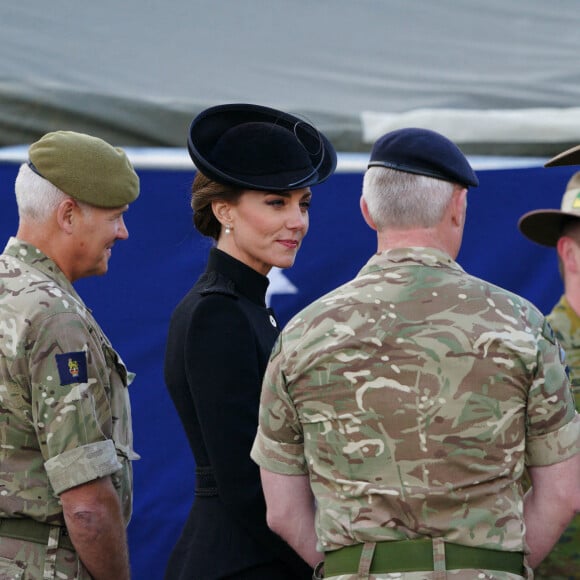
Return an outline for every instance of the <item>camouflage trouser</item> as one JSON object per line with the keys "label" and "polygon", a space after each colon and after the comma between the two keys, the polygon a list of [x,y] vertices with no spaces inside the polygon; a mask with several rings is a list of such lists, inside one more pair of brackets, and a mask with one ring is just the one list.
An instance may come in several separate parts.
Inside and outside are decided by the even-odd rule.
{"label": "camouflage trouser", "polygon": [[75,552],[62,548],[54,548],[50,546],[50,539],[47,545],[4,537],[0,537],[0,580],[91,580],[91,576],[81,562]]}

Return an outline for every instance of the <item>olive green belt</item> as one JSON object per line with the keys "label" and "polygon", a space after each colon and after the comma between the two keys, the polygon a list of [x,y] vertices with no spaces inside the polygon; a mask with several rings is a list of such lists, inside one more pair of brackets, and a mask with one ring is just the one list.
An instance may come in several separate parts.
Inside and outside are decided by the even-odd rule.
{"label": "olive green belt", "polygon": [[[4,519],[0,518],[0,536],[32,542],[47,545],[50,531],[55,526],[27,518],[19,519]],[[68,535],[66,528],[61,527],[59,543],[59,547],[74,551],[75,549]]]}
{"label": "olive green belt", "polygon": [[[415,571],[434,571],[433,548],[432,540],[423,539],[418,540],[390,541],[376,543],[373,559],[370,568],[370,573],[410,572]],[[473,547],[449,543],[445,543],[445,569],[481,569],[501,571],[522,575],[524,574],[523,554],[519,552],[510,552]],[[324,573],[325,577],[337,576],[343,574],[357,574],[364,544],[357,544],[325,553],[324,562]]]}

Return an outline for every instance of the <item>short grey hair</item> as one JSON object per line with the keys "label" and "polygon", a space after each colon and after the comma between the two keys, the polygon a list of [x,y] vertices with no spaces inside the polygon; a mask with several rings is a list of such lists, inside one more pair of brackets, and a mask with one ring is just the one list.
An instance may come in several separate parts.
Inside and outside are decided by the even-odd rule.
{"label": "short grey hair", "polygon": [[25,162],[20,167],[15,183],[15,190],[18,212],[20,219],[26,219],[41,223],[47,220],[56,209],[61,202],[70,197],[48,181],[34,172]]}
{"label": "short grey hair", "polygon": [[[18,217],[22,220],[27,220],[39,223],[45,223],[60,204],[67,199],[73,199],[69,195],[30,169],[27,163],[23,163],[18,171],[14,188],[16,195],[16,204],[18,208]],[[75,202],[81,209],[84,214],[88,214],[94,209],[90,204],[75,200]]]}
{"label": "short grey hair", "polygon": [[379,230],[386,228],[430,228],[440,222],[451,200],[453,192],[458,185],[443,180],[383,167],[371,167],[364,173],[362,194],[368,208],[370,216]]}

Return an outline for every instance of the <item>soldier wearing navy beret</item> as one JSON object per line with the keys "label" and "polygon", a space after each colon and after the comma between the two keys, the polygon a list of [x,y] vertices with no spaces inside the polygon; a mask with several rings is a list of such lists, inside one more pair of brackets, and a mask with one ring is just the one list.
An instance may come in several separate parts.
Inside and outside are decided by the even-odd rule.
{"label": "soldier wearing navy beret", "polygon": [[29,160],[21,166],[14,185],[20,221],[15,237],[10,238],[0,258],[0,417],[0,577],[39,580],[50,578],[93,578],[127,580],[130,576],[126,532],[132,509],[132,460],[138,458],[133,450],[128,387],[133,377],[72,285],[79,278],[106,273],[115,243],[129,237],[123,217],[128,207],[139,195],[139,180],[125,152],[94,136],[68,131],[50,132],[29,147]]}
{"label": "soldier wearing navy beret", "polygon": [[329,178],[336,165],[336,154],[329,140],[311,124],[296,116],[261,105],[236,103],[207,108],[192,121],[188,138],[188,151],[198,171],[193,181],[191,202],[194,224],[199,233],[213,240],[206,269],[174,311],[170,324],[165,359],[165,380],[196,459],[195,494],[192,508],[166,569],[166,580],[216,580],[220,578],[243,578],[247,580],[310,580],[313,569],[267,526],[259,471],[248,455],[255,435],[262,375],[279,328],[274,312],[267,306],[265,298],[271,268],[291,268],[308,229],[308,210],[315,186]]}
{"label": "soldier wearing navy beret", "polygon": [[[460,149],[443,135],[421,128],[407,128],[387,133],[374,144],[363,184],[361,211],[367,223],[377,234],[377,250],[355,278],[298,313],[282,331],[268,364],[263,383],[258,431],[251,454],[261,468],[269,524],[313,566],[319,563],[318,578],[363,579],[526,578],[549,551],[580,504],[580,418],[576,412],[559,346],[543,315],[525,299],[466,273],[456,261],[466,220],[468,188],[478,186],[478,178]],[[526,466],[533,485],[524,497],[520,482]]]}

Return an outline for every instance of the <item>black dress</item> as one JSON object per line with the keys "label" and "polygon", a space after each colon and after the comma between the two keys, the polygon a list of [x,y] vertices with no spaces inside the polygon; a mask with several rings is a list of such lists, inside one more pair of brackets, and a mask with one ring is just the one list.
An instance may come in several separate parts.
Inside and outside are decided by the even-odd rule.
{"label": "black dress", "polygon": [[192,508],[181,535],[171,554],[165,576],[167,580],[215,580],[219,578],[256,579],[310,579],[313,571],[290,547],[267,527],[258,467],[249,456],[257,428],[261,382],[270,353],[279,331],[273,312],[264,305],[268,279],[222,251],[212,248],[205,272],[176,308],[171,319],[165,358],[165,381],[186,432],[196,463],[196,490]]}

